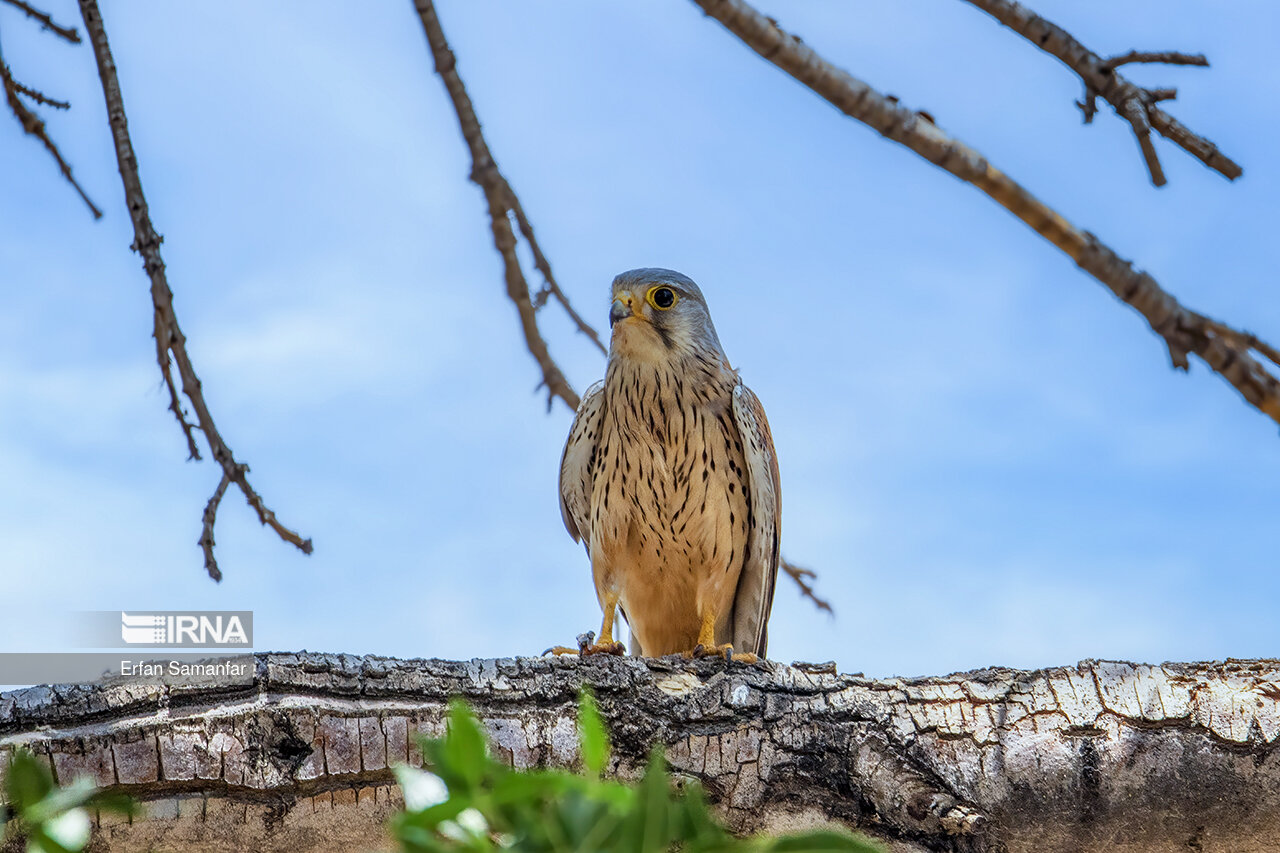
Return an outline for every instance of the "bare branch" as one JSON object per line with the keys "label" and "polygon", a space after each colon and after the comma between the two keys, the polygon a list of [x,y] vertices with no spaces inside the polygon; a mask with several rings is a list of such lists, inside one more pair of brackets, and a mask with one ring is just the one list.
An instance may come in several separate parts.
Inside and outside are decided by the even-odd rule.
{"label": "bare branch", "polygon": [[6,3],[22,11],[42,24],[42,29],[52,32],[70,42],[79,44],[81,40],[77,31],[73,28],[62,27],[54,22],[49,15],[34,8],[22,0],[2,0]]}
{"label": "bare branch", "polygon": [[1151,130],[1143,104],[1136,100],[1131,100],[1125,106],[1123,112],[1124,117],[1129,121],[1141,150],[1153,184],[1158,187],[1167,183],[1150,135]]}
{"label": "bare branch", "polygon": [[[437,71],[444,83],[472,158],[471,180],[481,187],[488,203],[494,244],[503,261],[507,294],[517,308],[526,345],[542,371],[544,385],[548,391],[548,409],[557,396],[574,411],[581,400],[550,355],[548,347],[539,330],[529,287],[515,250],[516,240],[508,214],[518,203],[514,192],[500,172],[484,138],[474,107],[456,68],[456,59],[448,44],[431,0],[415,0],[415,8],[421,20]],[[550,286],[553,281],[548,263],[542,271]],[[540,249],[534,248],[535,260],[541,255]],[[521,209],[516,215],[527,223]],[[525,238],[533,234],[530,227]],[[537,247],[531,238],[530,246]]]}
{"label": "bare branch", "polygon": [[1132,50],[1127,53],[1113,57],[1105,61],[1104,68],[1113,69],[1124,64],[1135,63],[1165,64],[1191,66],[1209,67],[1209,62],[1206,56],[1202,54],[1189,54],[1172,51],[1165,51],[1157,52]]}
{"label": "bare branch", "polygon": [[[96,0],[80,0],[80,9],[97,62],[127,205],[134,228],[135,238],[132,248],[143,257],[145,270],[150,280],[155,315],[155,334],[161,370],[171,394],[171,407],[187,435],[189,450],[196,451],[191,430],[178,404],[168,356],[170,352],[179,374],[183,392],[190,402],[213,457],[223,469],[224,477],[237,484],[262,524],[269,526],[283,539],[307,554],[312,553],[312,543],[281,524],[247,480],[248,466],[238,462],[218,431],[203,395],[201,382],[195,372],[185,345],[186,341],[178,323],[160,249],[162,238],[154,229],[140,179],[136,156],[130,139],[120,86],[100,12]],[[218,502],[212,501],[214,512]]]}
{"label": "bare branch", "polygon": [[1254,350],[1280,368],[1280,350],[1259,339],[1254,335],[1246,331],[1239,331],[1213,320],[1207,318],[1199,317],[1208,333],[1231,339],[1241,348]]}
{"label": "bare branch", "polygon": [[830,603],[818,597],[815,592],[813,587],[808,581],[816,578],[815,573],[811,570],[797,566],[784,558],[779,561],[779,567],[796,582],[802,595],[810,600],[817,608],[834,616],[834,612]]}
{"label": "bare branch", "polygon": [[0,83],[3,87],[8,105],[26,133],[36,136],[44,145],[56,161],[63,176],[71,185],[89,208],[95,220],[101,218],[102,214],[73,176],[71,168],[61,155],[60,151],[48,135],[43,121],[21,101],[19,85],[13,79],[10,70],[0,54]]}
{"label": "bare branch", "polygon": [[543,275],[547,292],[555,297],[565,310],[580,332],[586,334],[595,344],[602,354],[607,354],[607,349],[596,330],[582,318],[572,306],[554,278],[548,261],[542,252],[534,234],[532,226],[518,198],[512,193],[510,200],[520,231],[530,246],[535,265]]}
{"label": "bare branch", "polygon": [[[173,342],[169,324],[158,308],[154,311],[153,324],[153,337],[156,343],[156,355],[163,379],[170,397],[169,409],[174,415],[184,433],[188,448],[188,461],[198,461],[202,459],[194,433],[196,428],[188,419],[182,407],[180,397],[173,377],[171,355]],[[158,237],[159,241],[163,243],[163,237]]]}
{"label": "bare branch", "polygon": [[215,582],[221,582],[222,575],[214,555],[214,529],[218,507],[231,481],[224,471],[217,488],[207,503],[202,520],[202,534],[198,541],[203,551],[206,571]]}
{"label": "bare branch", "polygon": [[37,103],[47,105],[59,110],[68,110],[71,106],[69,102],[56,100],[35,89],[26,86],[14,80],[13,83],[14,88],[18,93],[27,97],[33,100]]}
{"label": "bare branch", "polygon": [[[846,113],[968,183],[973,184],[1073,259],[1076,263],[1144,317],[1152,329],[1164,339],[1177,367],[1187,367],[1187,353],[1195,353],[1211,368],[1233,385],[1250,404],[1280,423],[1280,381],[1265,368],[1238,339],[1216,332],[1207,318],[1183,306],[1146,273],[1138,270],[1089,232],[1081,230],[992,165],[987,159],[908,109],[889,102],[881,93],[832,64],[742,0],[693,0],[701,8],[761,55]],[[986,5],[994,0],[971,0]]]}
{"label": "bare branch", "polygon": [[[1150,170],[1154,154],[1148,156],[1149,140],[1144,144],[1139,128],[1130,115],[1130,104],[1136,103],[1144,114],[1147,125],[1202,161],[1208,167],[1233,180],[1242,174],[1241,167],[1221,153],[1211,141],[1194,133],[1155,105],[1157,100],[1153,92],[1133,84],[1115,71],[1116,66],[1131,62],[1153,62],[1207,66],[1208,62],[1203,56],[1169,52],[1140,52],[1136,51],[1106,60],[1089,50],[1062,28],[1043,18],[1013,0],[966,0],[1040,48],[1056,57],[1080,76],[1086,88],[1086,96],[1082,106],[1086,123],[1090,122],[1094,111],[1092,102],[1095,95],[1104,99],[1133,126]],[[1156,176],[1164,177],[1157,167],[1151,170],[1154,184],[1161,185]]]}

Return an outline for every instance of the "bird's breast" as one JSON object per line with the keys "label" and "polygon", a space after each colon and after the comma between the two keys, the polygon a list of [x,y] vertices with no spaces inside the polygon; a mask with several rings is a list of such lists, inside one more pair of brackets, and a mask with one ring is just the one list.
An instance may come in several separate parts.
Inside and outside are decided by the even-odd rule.
{"label": "bird's breast", "polygon": [[695,383],[673,371],[637,369],[616,371],[612,364],[606,380],[607,403],[600,455],[593,487],[593,519],[599,539],[612,550],[641,555],[660,574],[672,571],[691,572],[706,564],[741,558],[743,550],[737,540],[746,536],[748,509],[745,463],[731,408],[732,385],[725,381],[720,388],[705,382]]}

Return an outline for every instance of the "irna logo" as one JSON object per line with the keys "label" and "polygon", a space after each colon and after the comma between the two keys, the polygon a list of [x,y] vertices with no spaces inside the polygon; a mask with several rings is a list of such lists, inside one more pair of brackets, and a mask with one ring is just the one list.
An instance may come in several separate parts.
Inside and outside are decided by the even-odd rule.
{"label": "irna logo", "polygon": [[199,647],[251,647],[252,613],[233,611],[199,612],[162,612],[130,613],[121,611],[121,638],[128,645]]}

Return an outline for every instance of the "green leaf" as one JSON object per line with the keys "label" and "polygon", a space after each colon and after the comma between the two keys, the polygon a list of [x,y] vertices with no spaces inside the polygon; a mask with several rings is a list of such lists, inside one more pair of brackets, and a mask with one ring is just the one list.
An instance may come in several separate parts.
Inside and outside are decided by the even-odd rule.
{"label": "green leaf", "polygon": [[16,812],[21,813],[48,795],[55,787],[52,775],[46,763],[36,757],[26,749],[18,749],[13,752],[6,779],[5,791],[7,800]]}
{"label": "green leaf", "polygon": [[[448,715],[448,732],[438,753],[446,770],[464,782],[468,790],[476,788],[485,776],[490,764],[486,749],[486,739],[476,718],[462,701],[454,699],[450,704]],[[452,781],[446,775],[446,782]]]}
{"label": "green leaf", "polygon": [[585,686],[580,694],[578,724],[583,764],[590,773],[598,777],[607,763],[610,749],[608,736],[593,695]]}
{"label": "green leaf", "polygon": [[671,841],[672,816],[673,806],[662,747],[658,745],[653,748],[644,776],[636,789],[636,799],[634,808],[625,821],[622,830],[622,842],[617,848],[624,853],[654,853],[666,851]]}
{"label": "green leaf", "polygon": [[[390,824],[402,853],[489,853],[498,849],[533,853],[731,853],[883,853],[878,846],[842,832],[824,830],[780,838],[736,839],[721,825],[708,806],[701,785],[693,779],[673,788],[661,746],[655,746],[643,777],[637,785],[600,778],[610,756],[608,736],[593,698],[584,691],[580,699],[578,717],[583,773],[552,769],[514,770],[488,756],[483,728],[461,702],[450,703],[446,738],[422,741],[424,758],[447,787],[447,799],[419,810],[401,813]],[[401,769],[410,781],[426,774]],[[438,797],[419,799],[423,804]]]}
{"label": "green leaf", "polygon": [[96,789],[93,783],[86,777],[79,777],[69,786],[60,790],[55,789],[38,802],[32,804],[23,809],[21,813],[24,819],[34,825],[41,825],[54,819],[67,812],[88,803],[95,795]]}

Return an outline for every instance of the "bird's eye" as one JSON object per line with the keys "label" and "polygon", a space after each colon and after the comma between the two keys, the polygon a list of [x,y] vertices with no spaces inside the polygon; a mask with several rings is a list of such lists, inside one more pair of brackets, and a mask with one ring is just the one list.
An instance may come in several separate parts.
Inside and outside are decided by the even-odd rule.
{"label": "bird's eye", "polygon": [[669,287],[663,286],[659,286],[650,290],[647,295],[647,301],[655,308],[662,310],[667,310],[674,306],[677,300],[675,292]]}

